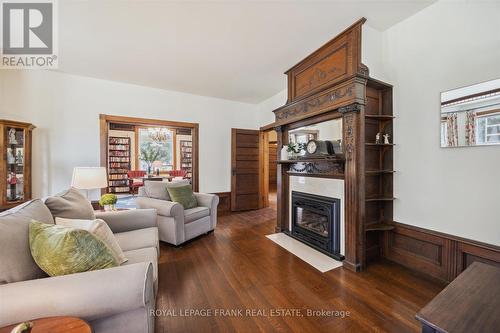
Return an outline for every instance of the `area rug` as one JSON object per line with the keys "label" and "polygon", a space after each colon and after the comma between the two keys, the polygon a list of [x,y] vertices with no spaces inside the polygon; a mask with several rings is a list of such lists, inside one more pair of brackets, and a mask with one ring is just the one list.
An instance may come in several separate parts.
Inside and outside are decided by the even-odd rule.
{"label": "area rug", "polygon": [[121,209],[134,209],[136,208],[135,197],[130,195],[131,196],[119,197],[118,200],[116,204],[116,208]]}
{"label": "area rug", "polygon": [[265,236],[269,239],[288,251],[307,263],[323,273],[328,271],[342,266],[342,262],[336,260],[322,253],[287,235],[283,233],[276,233]]}

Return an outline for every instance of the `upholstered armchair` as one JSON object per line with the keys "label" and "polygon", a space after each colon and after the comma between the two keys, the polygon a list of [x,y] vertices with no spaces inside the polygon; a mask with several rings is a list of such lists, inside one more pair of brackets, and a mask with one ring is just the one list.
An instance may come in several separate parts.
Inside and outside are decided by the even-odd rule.
{"label": "upholstered armchair", "polygon": [[156,209],[157,213],[157,222],[159,230],[159,240],[175,245],[181,244],[200,235],[207,233],[215,229],[217,222],[217,208],[219,201],[218,196],[212,194],[194,193],[197,200],[198,206],[190,209],[184,209],[182,205],[176,202],[171,201],[166,188],[167,183],[163,182],[146,181],[144,187],[140,187],[136,202],[137,208],[149,208]]}

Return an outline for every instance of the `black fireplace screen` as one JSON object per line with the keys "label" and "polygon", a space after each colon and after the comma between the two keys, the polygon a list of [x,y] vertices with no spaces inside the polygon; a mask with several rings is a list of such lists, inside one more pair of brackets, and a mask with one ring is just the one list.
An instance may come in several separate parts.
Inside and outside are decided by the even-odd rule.
{"label": "black fireplace screen", "polygon": [[340,253],[340,199],[320,196],[314,194],[292,191],[292,229],[291,235],[305,243],[341,261],[343,257]]}
{"label": "black fireplace screen", "polygon": [[306,208],[302,207],[296,207],[296,224],[301,227],[307,229],[320,235],[328,238],[329,230],[329,220],[328,216],[316,213]]}

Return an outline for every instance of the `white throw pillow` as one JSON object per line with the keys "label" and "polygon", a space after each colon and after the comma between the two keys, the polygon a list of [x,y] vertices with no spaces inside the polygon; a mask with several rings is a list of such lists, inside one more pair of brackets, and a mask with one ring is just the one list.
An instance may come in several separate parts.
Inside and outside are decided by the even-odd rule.
{"label": "white throw pillow", "polygon": [[119,264],[126,262],[128,260],[125,256],[117,241],[116,240],[114,235],[109,227],[105,221],[101,219],[90,220],[78,219],[71,219],[56,217],[55,221],[57,225],[69,227],[86,230],[94,235],[106,244],[112,252]]}

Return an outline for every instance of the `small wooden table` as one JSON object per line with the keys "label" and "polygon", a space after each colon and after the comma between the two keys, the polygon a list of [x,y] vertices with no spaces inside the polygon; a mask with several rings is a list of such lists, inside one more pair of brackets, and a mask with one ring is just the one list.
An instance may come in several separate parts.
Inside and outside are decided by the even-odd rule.
{"label": "small wooden table", "polygon": [[[60,316],[58,317],[50,317],[30,320],[34,325],[30,333],[92,333],[93,331],[90,325],[85,321],[79,318],[75,317]],[[6,327],[0,328],[0,333],[10,333],[11,331],[18,324],[14,324]]]}
{"label": "small wooden table", "polygon": [[433,332],[466,333],[472,332],[491,333],[500,331],[500,268],[482,263],[478,262],[474,262],[418,313],[416,317],[422,324],[422,332],[429,333]]}

